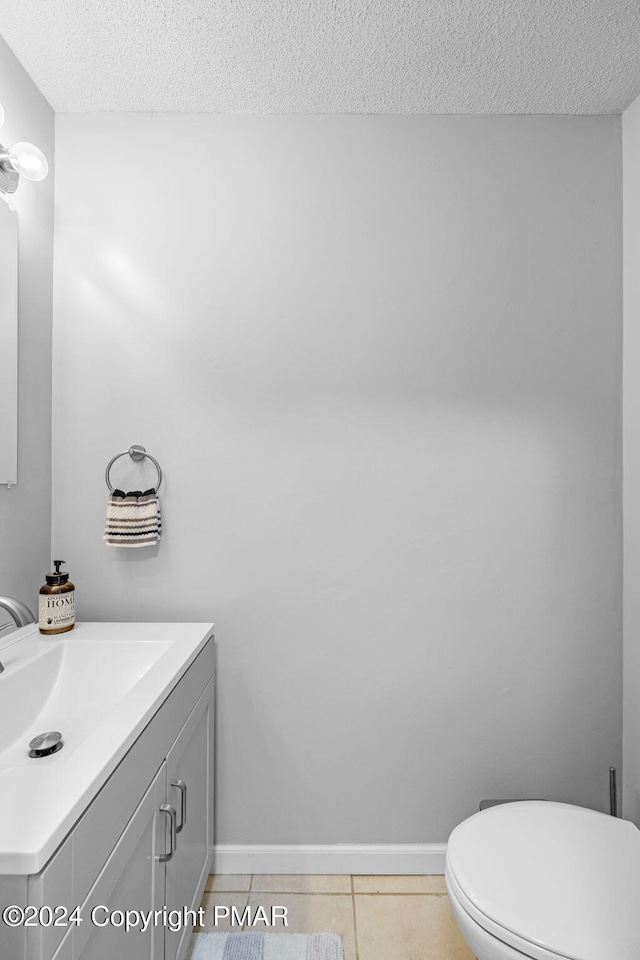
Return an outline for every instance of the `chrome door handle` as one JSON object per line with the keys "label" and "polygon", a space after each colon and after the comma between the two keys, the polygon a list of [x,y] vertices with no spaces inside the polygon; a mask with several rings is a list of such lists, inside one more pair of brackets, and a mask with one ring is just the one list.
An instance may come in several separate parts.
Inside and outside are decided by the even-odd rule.
{"label": "chrome door handle", "polygon": [[171,781],[171,786],[179,789],[181,793],[181,804],[180,825],[177,829],[177,833],[181,832],[187,821],[187,785],[183,780],[175,779]]}
{"label": "chrome door handle", "polygon": [[170,819],[170,830],[171,845],[169,853],[160,854],[157,858],[159,862],[167,862],[171,860],[176,852],[177,838],[177,816],[175,808],[172,805],[163,803],[159,808],[160,812],[167,814]]}

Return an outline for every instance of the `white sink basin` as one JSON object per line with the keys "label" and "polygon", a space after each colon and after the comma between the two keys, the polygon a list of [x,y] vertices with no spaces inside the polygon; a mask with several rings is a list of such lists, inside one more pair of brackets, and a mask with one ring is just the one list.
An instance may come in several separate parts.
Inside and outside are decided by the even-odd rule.
{"label": "white sink basin", "polygon": [[[0,661],[5,669],[0,675],[0,874],[34,874],[39,872],[205,644],[213,629],[210,623],[119,623],[81,623],[68,633],[52,637],[41,636],[36,626],[25,627],[14,635],[17,639],[0,647]],[[29,757],[29,741],[47,731],[60,731],[65,745],[59,752],[40,758]]]}
{"label": "white sink basin", "polygon": [[28,750],[29,740],[41,733],[57,730],[63,734],[64,748],[56,759],[62,763],[173,644],[168,641],[98,641],[56,638],[56,643],[32,634],[0,652],[0,659],[6,670],[0,677],[0,769],[20,763],[31,763]]}

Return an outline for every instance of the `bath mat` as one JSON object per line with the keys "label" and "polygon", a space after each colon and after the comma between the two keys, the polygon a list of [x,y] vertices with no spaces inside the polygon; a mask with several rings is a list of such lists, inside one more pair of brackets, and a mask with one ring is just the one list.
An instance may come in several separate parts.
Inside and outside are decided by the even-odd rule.
{"label": "bath mat", "polygon": [[339,935],[331,933],[299,934],[278,934],[254,932],[222,933],[214,932],[200,932],[193,935],[188,956],[189,960],[344,960],[342,941]]}

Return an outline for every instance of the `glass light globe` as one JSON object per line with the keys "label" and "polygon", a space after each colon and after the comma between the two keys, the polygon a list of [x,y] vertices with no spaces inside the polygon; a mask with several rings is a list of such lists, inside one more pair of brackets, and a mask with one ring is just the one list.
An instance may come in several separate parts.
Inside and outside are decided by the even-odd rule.
{"label": "glass light globe", "polygon": [[9,152],[9,158],[12,166],[19,174],[29,180],[39,181],[45,178],[48,172],[48,163],[45,156],[37,147],[30,143],[26,142],[17,142]]}

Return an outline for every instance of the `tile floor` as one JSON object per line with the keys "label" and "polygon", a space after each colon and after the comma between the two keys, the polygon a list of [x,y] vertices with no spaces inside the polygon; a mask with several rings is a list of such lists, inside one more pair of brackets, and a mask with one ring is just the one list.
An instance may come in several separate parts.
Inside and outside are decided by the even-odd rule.
{"label": "tile floor", "polygon": [[[443,876],[264,875],[211,875],[202,902],[207,929],[213,929],[213,905],[235,907],[241,914],[246,906],[269,908],[273,905],[287,907],[288,927],[284,927],[281,922],[269,929],[259,922],[253,929],[268,932],[291,933],[335,932],[342,935],[346,960],[475,960],[458,929],[450,910]],[[223,921],[214,928],[219,931],[240,930]]]}

